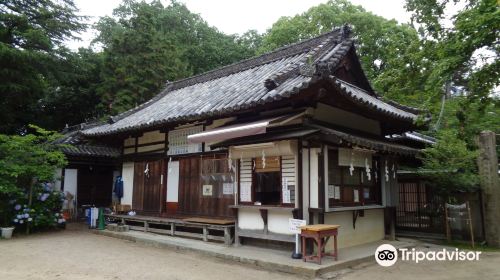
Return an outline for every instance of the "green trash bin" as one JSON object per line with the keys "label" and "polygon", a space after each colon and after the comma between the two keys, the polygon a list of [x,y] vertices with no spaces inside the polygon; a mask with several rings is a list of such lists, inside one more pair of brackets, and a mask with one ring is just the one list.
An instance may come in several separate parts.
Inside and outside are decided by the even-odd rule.
{"label": "green trash bin", "polygon": [[99,208],[98,217],[98,229],[100,230],[104,230],[105,228],[104,210],[103,208]]}

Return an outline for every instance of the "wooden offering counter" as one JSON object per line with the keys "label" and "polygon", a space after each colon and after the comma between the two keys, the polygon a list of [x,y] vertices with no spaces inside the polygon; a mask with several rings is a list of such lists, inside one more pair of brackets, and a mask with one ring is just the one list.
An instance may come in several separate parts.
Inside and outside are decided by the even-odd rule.
{"label": "wooden offering counter", "polygon": [[[300,227],[301,231],[303,261],[305,262],[308,260],[318,261],[316,262],[321,265],[321,258],[324,256],[330,256],[334,257],[336,262],[338,260],[337,239],[339,225],[315,224],[317,225],[308,225]],[[308,238],[313,240],[317,245],[318,249],[316,255],[306,255],[306,241]],[[328,241],[331,236],[335,237],[334,238],[334,252],[332,253],[325,252],[325,247]]]}

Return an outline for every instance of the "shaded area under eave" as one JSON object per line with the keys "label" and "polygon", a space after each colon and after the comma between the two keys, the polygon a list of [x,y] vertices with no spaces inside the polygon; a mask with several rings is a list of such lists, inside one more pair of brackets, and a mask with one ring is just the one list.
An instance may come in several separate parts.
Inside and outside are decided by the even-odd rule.
{"label": "shaded area under eave", "polygon": [[266,132],[265,134],[256,135],[245,137],[234,138],[211,145],[211,149],[225,147],[252,144],[285,140],[295,139],[314,140],[318,140],[344,146],[359,147],[374,150],[383,153],[388,153],[406,156],[415,156],[420,150],[406,146],[389,142],[382,139],[369,138],[364,136],[353,135],[342,131],[318,125],[309,125],[300,127],[288,128]]}

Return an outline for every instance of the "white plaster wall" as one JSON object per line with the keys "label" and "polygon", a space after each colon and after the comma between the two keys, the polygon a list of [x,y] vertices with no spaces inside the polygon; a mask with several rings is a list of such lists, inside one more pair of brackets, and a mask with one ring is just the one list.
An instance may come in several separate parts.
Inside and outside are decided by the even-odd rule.
{"label": "white plaster wall", "polygon": [[138,138],[138,144],[143,144],[148,143],[161,141],[165,141],[165,133],[162,133],[158,130],[155,131],[145,132],[142,136]]}
{"label": "white plaster wall", "polygon": [[302,196],[303,203],[303,218],[306,219],[306,220],[309,225],[309,221],[308,208],[310,207],[309,190],[309,181],[310,183],[309,174],[309,149],[302,149],[302,179],[303,197]]}
{"label": "white plaster wall", "polygon": [[317,208],[319,207],[319,203],[318,198],[319,198],[318,187],[318,170],[319,172],[318,165],[318,154],[320,150],[319,148],[311,148],[310,155],[310,208]]}
{"label": "white plaster wall", "polygon": [[169,202],[178,202],[178,198],[179,178],[179,161],[172,161],[168,163],[167,186],[167,194],[166,201]]}
{"label": "white plaster wall", "polygon": [[122,166],[122,177],[124,182],[123,183],[123,196],[121,200],[121,204],[125,204],[132,205],[133,186],[134,176],[134,162],[124,162]]}
{"label": "white plaster wall", "polygon": [[[341,248],[359,245],[361,244],[368,243],[384,239],[385,235],[384,224],[384,214],[383,209],[364,210],[364,217],[358,217],[356,221],[356,229],[353,228],[353,215],[352,211],[333,212],[325,213],[325,224],[335,224],[340,226],[338,237],[338,247]],[[327,245],[328,250],[333,249],[333,239],[331,239]]]}
{"label": "white plaster wall", "polygon": [[[242,208],[238,210],[238,226],[240,229],[253,230],[263,230],[264,228],[264,223],[258,209],[248,209]],[[269,224],[269,219],[268,222]]]}
{"label": "white plaster wall", "polygon": [[285,234],[292,235],[289,231],[289,219],[294,217],[293,216],[291,212],[276,211],[270,210],[268,212],[268,228],[269,232],[281,234]]}
{"label": "white plaster wall", "polygon": [[76,202],[77,190],[77,178],[78,170],[76,169],[65,169],[64,184],[64,189],[65,193],[67,191],[74,195]]}
{"label": "white plaster wall", "polygon": [[54,185],[55,190],[61,190],[61,186],[62,170],[61,168],[57,168],[55,171],[54,178],[55,178]]}

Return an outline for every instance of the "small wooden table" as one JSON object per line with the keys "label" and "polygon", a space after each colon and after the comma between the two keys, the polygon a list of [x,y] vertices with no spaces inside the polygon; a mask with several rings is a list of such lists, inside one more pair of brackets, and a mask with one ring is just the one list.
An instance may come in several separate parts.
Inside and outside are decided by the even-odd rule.
{"label": "small wooden table", "polygon": [[[308,260],[318,261],[316,262],[321,265],[321,258],[324,256],[330,256],[334,257],[336,262],[338,259],[337,242],[338,228],[341,226],[337,225],[317,224],[315,225],[308,225],[300,227],[301,231],[302,247],[303,261],[305,262]],[[306,255],[306,241],[308,238],[312,239],[316,243],[318,248],[317,255]],[[334,238],[334,252],[332,253],[325,252],[325,247],[328,241],[331,236],[335,237]]]}

